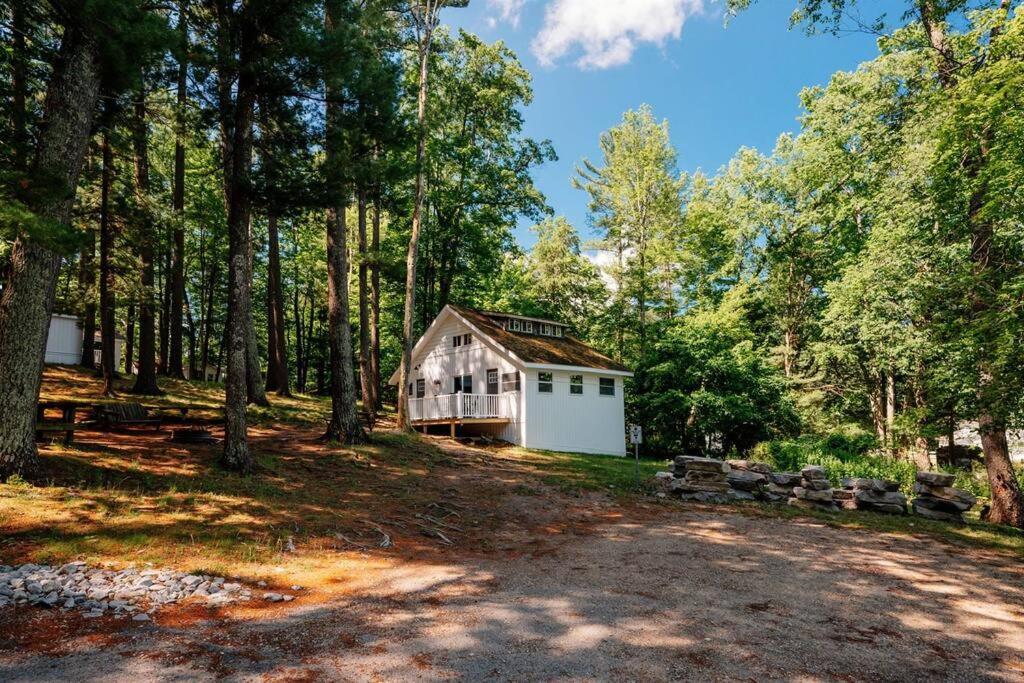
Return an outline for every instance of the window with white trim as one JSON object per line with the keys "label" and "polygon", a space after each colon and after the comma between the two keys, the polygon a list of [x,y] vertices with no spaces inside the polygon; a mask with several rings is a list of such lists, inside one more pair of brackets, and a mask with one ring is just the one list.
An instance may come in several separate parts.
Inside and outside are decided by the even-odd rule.
{"label": "window with white trim", "polygon": [[521,321],[517,319],[511,319],[509,322],[509,329],[516,332],[521,331]]}
{"label": "window with white trim", "polygon": [[562,337],[562,328],[563,327],[555,325],[553,331],[553,336],[558,337]]}
{"label": "window with white trim", "polygon": [[583,395],[583,374],[575,374],[570,376],[569,390],[571,395]]}
{"label": "window with white trim", "polygon": [[602,396],[615,396],[615,382],[614,378],[603,378],[599,378],[599,394]]}
{"label": "window with white trim", "polygon": [[532,334],[534,331],[534,323],[531,321],[525,321],[524,326],[524,331]]}
{"label": "window with white trim", "polygon": [[549,323],[544,323],[541,328],[541,334],[548,336],[552,336],[552,327]]}
{"label": "window with white trim", "polygon": [[473,393],[473,386],[472,375],[464,375],[462,376],[457,376],[453,378],[453,393],[464,393],[469,394]]}
{"label": "window with white trim", "polygon": [[417,379],[415,392],[416,398],[423,398],[425,395],[425,379]]}
{"label": "window with white trim", "polygon": [[538,393],[553,393],[553,375],[549,372],[538,372]]}

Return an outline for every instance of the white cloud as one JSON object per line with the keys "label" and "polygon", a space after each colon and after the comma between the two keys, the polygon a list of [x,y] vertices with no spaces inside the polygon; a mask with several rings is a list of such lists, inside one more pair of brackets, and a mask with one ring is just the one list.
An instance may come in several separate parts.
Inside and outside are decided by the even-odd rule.
{"label": "white cloud", "polygon": [[[577,48],[581,53],[574,63],[583,69],[604,69],[628,63],[639,43],[651,43],[661,46],[668,40],[680,38],[683,25],[688,18],[704,11],[704,0],[553,0],[546,9],[543,27],[532,43],[532,51],[542,64],[549,66]],[[489,0],[493,2],[513,2],[516,0]]]}
{"label": "white cloud", "polygon": [[487,5],[497,14],[488,17],[487,22],[492,29],[500,22],[508,23],[514,27],[518,27],[521,14],[525,0],[487,0]]}

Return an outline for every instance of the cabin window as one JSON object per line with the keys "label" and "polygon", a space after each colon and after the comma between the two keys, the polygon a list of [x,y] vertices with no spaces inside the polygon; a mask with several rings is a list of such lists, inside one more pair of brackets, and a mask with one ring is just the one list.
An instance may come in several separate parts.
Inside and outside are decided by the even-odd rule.
{"label": "cabin window", "polygon": [[541,333],[546,336],[552,336],[552,326],[548,323],[543,324],[541,329]]}
{"label": "cabin window", "polygon": [[570,395],[583,395],[583,375],[579,374],[570,375]]}
{"label": "cabin window", "polygon": [[462,335],[455,335],[452,340],[452,347],[455,348],[462,346]]}
{"label": "cabin window", "polygon": [[615,396],[615,382],[613,378],[599,378],[599,394],[603,396]]}
{"label": "cabin window", "polygon": [[553,329],[553,336],[557,337],[561,337],[562,335],[562,327],[560,326],[554,326]]}
{"label": "cabin window", "polygon": [[486,372],[486,384],[487,394],[497,394],[499,390],[499,373],[497,369],[488,369]]}
{"label": "cabin window", "polygon": [[473,388],[472,375],[455,376],[454,379],[453,393],[464,393],[469,394],[473,393]]}
{"label": "cabin window", "polygon": [[553,377],[551,372],[540,372],[538,375],[538,389],[539,393],[553,393]]}
{"label": "cabin window", "polygon": [[524,326],[524,331],[532,334],[534,331],[534,323],[531,321],[525,321]]}
{"label": "cabin window", "polygon": [[509,321],[509,330],[517,332],[521,330],[521,322],[517,319],[513,319]]}
{"label": "cabin window", "polygon": [[518,372],[502,373],[502,392],[519,391],[520,389],[520,376]]}
{"label": "cabin window", "polygon": [[462,345],[467,346],[471,344],[472,342],[472,334],[468,333],[463,335],[462,334],[463,342],[462,340]]}
{"label": "cabin window", "polygon": [[416,398],[423,398],[425,395],[425,379],[417,379],[416,382],[415,394]]}

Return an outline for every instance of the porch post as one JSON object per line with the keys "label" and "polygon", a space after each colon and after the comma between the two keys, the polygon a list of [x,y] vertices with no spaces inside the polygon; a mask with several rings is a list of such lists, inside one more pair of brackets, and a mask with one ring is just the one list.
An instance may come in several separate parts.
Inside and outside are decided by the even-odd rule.
{"label": "porch post", "polygon": [[456,422],[457,421],[453,420],[450,423],[450,435],[453,440],[456,436]]}

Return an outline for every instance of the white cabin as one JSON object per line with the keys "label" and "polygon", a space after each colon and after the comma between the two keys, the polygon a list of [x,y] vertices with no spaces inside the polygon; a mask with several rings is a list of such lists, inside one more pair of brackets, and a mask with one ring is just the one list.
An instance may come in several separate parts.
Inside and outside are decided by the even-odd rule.
{"label": "white cabin", "polygon": [[[82,346],[84,333],[80,319],[76,316],[63,314],[52,314],[50,320],[44,359],[46,363],[69,365],[76,365],[80,363],[82,356]],[[114,367],[119,368],[121,364],[122,350],[124,339],[121,335],[116,335],[114,343]],[[96,330],[94,341],[94,356],[97,367],[101,364],[100,331]]]}
{"label": "white cabin", "polygon": [[[478,311],[460,306],[447,305],[414,347],[409,382],[409,415],[413,426],[448,425],[454,435],[457,425],[465,432],[490,435],[527,448],[572,452],[625,455],[624,379],[633,375],[626,368],[568,334],[566,325],[555,321],[503,313]],[[399,381],[397,371],[390,381],[393,386]]]}

